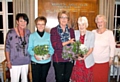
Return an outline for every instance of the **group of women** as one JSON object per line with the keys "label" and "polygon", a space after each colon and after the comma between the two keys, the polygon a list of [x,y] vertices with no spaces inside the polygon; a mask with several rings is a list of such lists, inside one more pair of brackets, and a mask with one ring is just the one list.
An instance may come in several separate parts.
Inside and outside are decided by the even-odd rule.
{"label": "group of women", "polygon": [[[75,82],[108,82],[108,77],[110,65],[111,65],[113,60],[114,54],[115,44],[114,37],[112,31],[108,30],[106,26],[107,21],[104,15],[98,15],[95,19],[95,21],[97,25],[97,29],[96,29],[92,31],[88,31],[87,28],[89,26],[87,17],[82,16],[84,17],[79,17],[77,22],[78,24],[79,29],[78,31],[74,31],[73,29],[68,26],[68,22],[70,19],[69,13],[66,11],[60,11],[58,14],[58,20],[59,24],[55,27],[51,29],[50,33],[45,32],[45,28],[47,21],[47,19],[43,16],[37,17],[35,20],[35,24],[37,28],[37,29],[34,33],[30,33],[30,31],[26,28],[28,23],[29,23],[29,20],[26,14],[22,13],[18,13],[16,16],[16,27],[8,31],[6,38],[5,48],[5,52],[7,63],[7,65],[10,70],[11,82],[19,82],[19,78],[21,74],[21,82],[27,82],[28,66],[31,62],[32,70],[32,81],[35,82],[46,82],[46,78],[51,64],[51,60],[53,61],[53,65],[55,73],[55,76],[56,82],[70,82],[68,81]],[[83,58],[79,56],[77,60],[70,62],[69,59],[66,60],[62,58],[63,47],[65,46],[69,46],[73,43],[78,40],[87,47],[88,50],[86,54],[85,53]],[[43,44],[49,45],[49,54],[47,54],[47,59],[46,60],[42,59],[36,54],[34,53],[33,48],[38,45],[45,45]]]}

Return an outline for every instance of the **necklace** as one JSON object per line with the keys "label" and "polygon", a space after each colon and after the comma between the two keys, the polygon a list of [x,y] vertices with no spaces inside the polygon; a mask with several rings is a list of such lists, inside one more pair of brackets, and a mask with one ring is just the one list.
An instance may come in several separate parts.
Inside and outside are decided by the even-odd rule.
{"label": "necklace", "polygon": [[26,40],[25,39],[25,30],[23,30],[24,38],[22,42],[22,38],[18,27],[17,26],[18,33],[20,37],[22,47],[24,56],[26,56],[25,51]]}

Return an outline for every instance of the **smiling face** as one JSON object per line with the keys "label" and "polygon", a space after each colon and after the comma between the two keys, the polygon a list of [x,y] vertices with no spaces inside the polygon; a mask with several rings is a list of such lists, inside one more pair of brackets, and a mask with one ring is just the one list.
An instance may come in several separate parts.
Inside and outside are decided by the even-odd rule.
{"label": "smiling face", "polygon": [[103,18],[104,17],[99,17],[101,18],[97,18],[97,22],[95,23],[97,23],[97,27],[100,28],[104,28],[106,24]]}
{"label": "smiling face", "polygon": [[61,26],[66,26],[67,23],[68,25],[68,16],[65,14],[61,14],[61,16],[59,18],[59,22]]}
{"label": "smiling face", "polygon": [[104,28],[102,29],[106,28],[106,23],[107,21],[105,16],[103,15],[97,15],[95,21],[97,25],[98,29],[101,29]]}
{"label": "smiling face", "polygon": [[41,20],[39,20],[38,22],[37,20],[36,26],[39,32],[43,32],[45,28],[45,21]]}
{"label": "smiling face", "polygon": [[78,25],[79,29],[81,32],[85,32],[87,27],[88,27],[88,19],[87,18],[83,16],[84,17],[79,17],[78,20]]}
{"label": "smiling face", "polygon": [[27,25],[27,21],[26,21],[21,17],[20,16],[19,20],[15,21],[17,22],[17,26],[22,29],[25,29]]}
{"label": "smiling face", "polygon": [[78,24],[79,30],[82,32],[86,31],[86,27],[87,28],[85,23],[80,23],[82,24]]}

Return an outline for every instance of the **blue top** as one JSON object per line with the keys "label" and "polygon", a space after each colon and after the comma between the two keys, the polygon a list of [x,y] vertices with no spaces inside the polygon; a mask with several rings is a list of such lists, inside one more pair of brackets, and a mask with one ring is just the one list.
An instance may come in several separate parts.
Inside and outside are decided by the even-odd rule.
{"label": "blue top", "polygon": [[[31,60],[34,62],[42,64],[47,63],[51,61],[51,56],[53,55],[54,51],[53,47],[52,47],[50,38],[50,34],[46,32],[44,32],[44,34],[41,38],[39,35],[37,32],[37,31],[33,33],[32,33],[29,38],[29,42],[28,51],[29,52],[31,56]],[[49,59],[45,60],[41,60],[39,61],[35,59],[34,54],[33,48],[38,45],[44,45],[45,44],[49,46],[49,54],[51,55]]]}
{"label": "blue top", "polygon": [[[28,41],[30,33],[31,32],[27,29],[25,29],[25,39],[26,43],[24,51],[23,50],[23,45],[21,45],[22,43],[23,40],[24,42],[24,38],[22,36],[22,41],[21,41],[20,36],[18,36],[14,28],[10,30],[9,30],[6,37],[5,47],[5,51],[8,52],[9,52],[10,60],[11,64],[14,65],[20,65],[29,64],[30,62],[30,56],[28,52],[27,51],[28,45]],[[25,54],[24,52],[25,50]]]}

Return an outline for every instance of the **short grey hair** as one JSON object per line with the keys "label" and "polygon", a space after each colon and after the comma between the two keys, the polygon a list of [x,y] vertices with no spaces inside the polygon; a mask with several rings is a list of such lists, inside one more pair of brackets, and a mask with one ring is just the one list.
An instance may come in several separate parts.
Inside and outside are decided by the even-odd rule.
{"label": "short grey hair", "polygon": [[95,21],[97,24],[98,18],[103,18],[103,21],[106,22],[107,22],[107,20],[105,16],[106,15],[102,15],[100,14],[96,16]]}
{"label": "short grey hair", "polygon": [[87,28],[88,26],[88,20],[84,15],[83,17],[79,17],[78,20],[78,24],[85,24]]}

